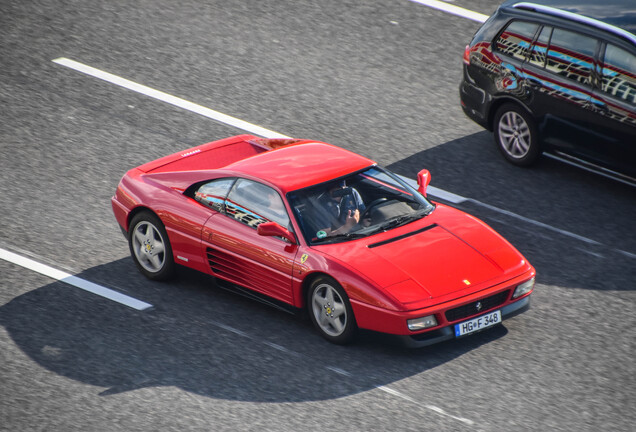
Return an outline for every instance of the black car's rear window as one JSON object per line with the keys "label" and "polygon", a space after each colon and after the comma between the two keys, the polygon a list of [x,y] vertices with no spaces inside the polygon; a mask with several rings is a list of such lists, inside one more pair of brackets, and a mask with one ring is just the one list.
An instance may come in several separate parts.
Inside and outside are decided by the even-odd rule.
{"label": "black car's rear window", "polygon": [[496,50],[503,54],[517,59],[523,61],[526,57],[539,26],[539,24],[516,20],[510,23],[506,28],[497,38],[495,45]]}

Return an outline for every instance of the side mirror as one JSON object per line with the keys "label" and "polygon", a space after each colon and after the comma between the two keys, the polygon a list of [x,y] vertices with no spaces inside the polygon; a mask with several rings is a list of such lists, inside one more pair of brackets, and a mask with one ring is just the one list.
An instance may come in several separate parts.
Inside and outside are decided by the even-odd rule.
{"label": "side mirror", "polygon": [[293,245],[297,244],[295,237],[291,232],[275,222],[265,222],[258,225],[257,229],[257,233],[262,236],[272,236],[281,237],[286,239],[292,243]]}
{"label": "side mirror", "polygon": [[422,169],[418,174],[417,176],[418,190],[423,196],[427,196],[426,190],[428,185],[429,185],[431,178],[430,172],[426,169]]}

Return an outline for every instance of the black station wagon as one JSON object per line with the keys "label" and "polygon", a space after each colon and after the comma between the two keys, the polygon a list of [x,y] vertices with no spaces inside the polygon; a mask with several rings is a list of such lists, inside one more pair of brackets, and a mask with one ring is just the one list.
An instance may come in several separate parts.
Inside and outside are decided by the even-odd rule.
{"label": "black station wagon", "polygon": [[461,105],[467,116],[494,133],[495,140],[504,157],[514,165],[529,166],[544,152],[552,157],[614,178],[636,186],[636,0],[540,0],[536,2],[506,1],[477,31],[464,53],[463,81],[460,86]]}

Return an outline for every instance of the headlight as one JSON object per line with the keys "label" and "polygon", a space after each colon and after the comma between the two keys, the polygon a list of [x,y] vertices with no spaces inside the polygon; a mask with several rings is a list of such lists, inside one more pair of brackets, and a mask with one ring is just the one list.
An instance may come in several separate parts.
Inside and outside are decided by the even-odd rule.
{"label": "headlight", "polygon": [[436,326],[438,325],[437,321],[434,315],[430,315],[424,317],[408,320],[407,323],[409,330],[414,331],[420,330]]}
{"label": "headlight", "polygon": [[535,283],[535,279],[533,276],[533,278],[521,284],[516,287],[514,292],[512,298],[516,298],[528,293],[532,291]]}

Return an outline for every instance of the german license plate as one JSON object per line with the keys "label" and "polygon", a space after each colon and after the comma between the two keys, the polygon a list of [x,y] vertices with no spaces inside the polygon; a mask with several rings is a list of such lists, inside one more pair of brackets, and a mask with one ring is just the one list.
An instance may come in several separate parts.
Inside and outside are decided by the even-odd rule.
{"label": "german license plate", "polygon": [[455,325],[455,333],[456,337],[462,336],[468,334],[484,329],[502,322],[502,319],[500,310],[497,310],[481,316]]}

